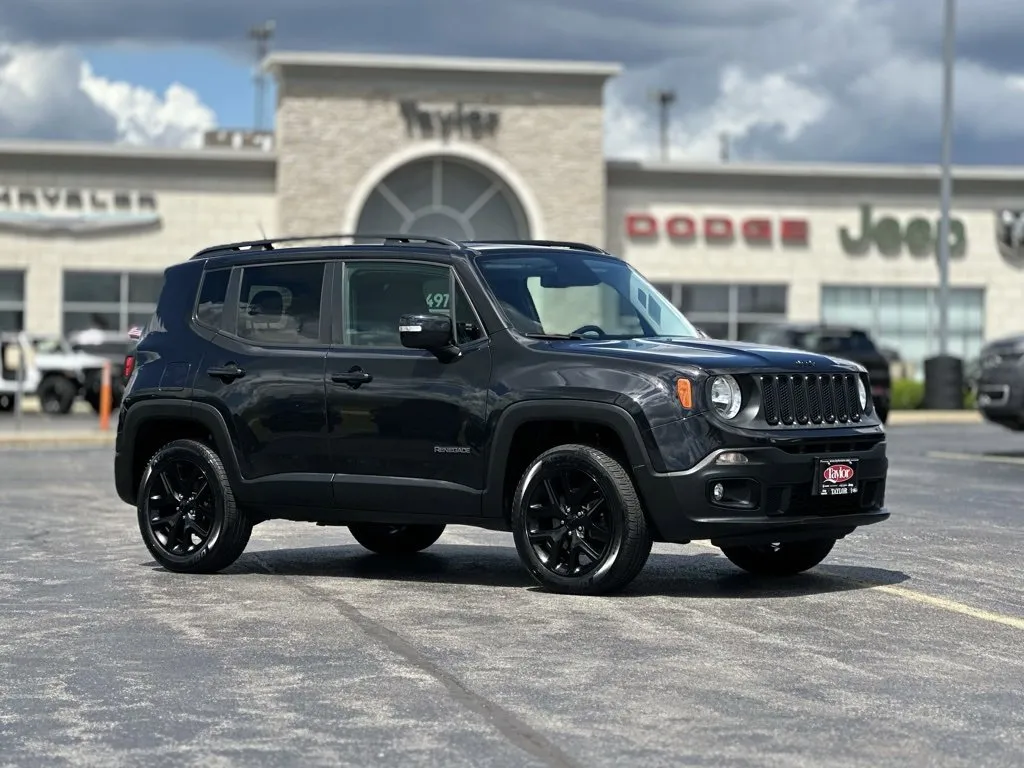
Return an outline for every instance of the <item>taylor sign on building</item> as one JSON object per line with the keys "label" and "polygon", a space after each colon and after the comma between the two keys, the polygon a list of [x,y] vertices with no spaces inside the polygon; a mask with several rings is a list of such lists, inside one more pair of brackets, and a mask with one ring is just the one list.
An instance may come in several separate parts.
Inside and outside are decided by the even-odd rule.
{"label": "taylor sign on building", "polygon": [[26,234],[62,234],[113,232],[146,228],[158,225],[161,219],[157,209],[156,197],[153,193],[136,190],[106,190],[54,187],[24,187],[0,186],[0,228]]}

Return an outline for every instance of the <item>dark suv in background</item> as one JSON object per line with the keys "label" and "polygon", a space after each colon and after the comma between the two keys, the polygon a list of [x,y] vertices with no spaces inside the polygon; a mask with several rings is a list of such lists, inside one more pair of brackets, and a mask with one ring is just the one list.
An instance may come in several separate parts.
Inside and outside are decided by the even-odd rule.
{"label": "dark suv in background", "polygon": [[[227,567],[245,550],[253,525],[275,518],[347,526],[356,541],[374,552],[406,557],[435,543],[449,523],[510,531],[526,570],[548,590],[581,594],[607,593],[631,582],[646,562],[653,542],[712,541],[738,567],[765,576],[794,574],[815,566],[855,528],[885,520],[886,436],[873,408],[863,365],[803,351],[704,339],[687,319],[627,262],[588,244],[541,241],[456,242],[443,238],[394,235],[375,243],[312,246],[295,239],[214,246],[167,270],[157,309],[138,343],[117,426],[114,475],[118,497],[136,507],[142,538],[156,560],[174,572],[211,572]],[[366,241],[371,235],[334,236]]]}
{"label": "dark suv in background", "polygon": [[991,341],[983,347],[979,356],[978,372],[975,382],[977,408],[988,421],[1014,431],[1024,431],[1024,333]]}
{"label": "dark suv in background", "polygon": [[861,364],[868,372],[875,411],[882,423],[887,423],[891,402],[891,377],[890,362],[867,332],[859,328],[847,326],[820,324],[784,324],[764,327],[757,332],[757,340],[762,343],[803,349],[825,355],[840,357]]}

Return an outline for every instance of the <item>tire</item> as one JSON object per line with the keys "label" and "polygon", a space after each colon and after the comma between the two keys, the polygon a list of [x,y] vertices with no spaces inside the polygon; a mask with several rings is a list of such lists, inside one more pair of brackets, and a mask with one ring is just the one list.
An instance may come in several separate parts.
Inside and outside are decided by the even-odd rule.
{"label": "tire", "polygon": [[62,376],[46,376],[38,387],[37,393],[42,411],[49,414],[66,414],[70,412],[78,392],[77,384]]}
{"label": "tire", "polygon": [[723,553],[733,564],[746,571],[757,576],[776,577],[792,576],[810,569],[821,563],[830,553],[837,541],[833,537],[802,541],[784,542],[766,545],[722,547]]}
{"label": "tire", "polygon": [[[535,459],[524,472],[513,497],[510,521],[516,547],[522,562],[535,581],[548,592],[579,595],[601,595],[618,591],[630,583],[644,567],[651,551],[652,538],[644,511],[630,475],[620,462],[598,449],[587,445],[569,444],[550,449]],[[560,502],[550,497],[551,492],[560,497]],[[565,508],[575,517],[566,518]],[[543,525],[538,524],[544,520],[553,521]],[[557,503],[566,504],[560,511]]]}
{"label": "tire", "polygon": [[14,411],[16,404],[16,395],[13,393],[0,394],[0,413],[6,413]]}
{"label": "tire", "polygon": [[442,524],[436,525],[423,524],[395,525],[380,523],[353,523],[348,526],[350,532],[357,542],[370,551],[384,555],[396,555],[411,554],[424,550],[436,542],[442,534],[446,526]]}
{"label": "tire", "polygon": [[[154,559],[167,570],[180,573],[215,573],[231,565],[243,552],[251,536],[252,524],[236,504],[227,474],[219,456],[207,446],[195,440],[183,439],[170,442],[157,451],[147,464],[141,479],[137,501],[138,521],[143,540]],[[205,481],[206,490],[200,493],[192,504],[154,503],[157,498],[169,499],[162,477],[172,480],[172,490],[188,495],[201,487]],[[177,546],[168,546],[171,532],[176,534]],[[193,524],[199,525],[199,529],[186,530]],[[155,526],[157,520],[167,521]]]}
{"label": "tire", "polygon": [[[124,384],[114,378],[111,383],[111,407],[112,411],[117,409],[120,405],[123,398]],[[99,383],[95,386],[89,388],[84,396],[85,400],[97,415],[100,411],[100,394]]]}

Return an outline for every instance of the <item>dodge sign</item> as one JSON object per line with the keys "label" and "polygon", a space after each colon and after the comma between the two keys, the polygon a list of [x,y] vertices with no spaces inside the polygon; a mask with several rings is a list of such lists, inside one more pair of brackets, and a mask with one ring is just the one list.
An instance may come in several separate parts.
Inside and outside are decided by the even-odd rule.
{"label": "dodge sign", "polygon": [[807,246],[809,237],[809,222],[805,219],[789,218],[775,219],[768,217],[732,217],[724,215],[714,215],[699,217],[683,213],[657,217],[648,213],[628,213],[625,219],[625,232],[629,239],[653,239],[663,235],[674,241],[683,242],[694,242],[701,236],[706,242],[724,244],[739,238],[752,245],[770,245],[777,240],[786,245]]}

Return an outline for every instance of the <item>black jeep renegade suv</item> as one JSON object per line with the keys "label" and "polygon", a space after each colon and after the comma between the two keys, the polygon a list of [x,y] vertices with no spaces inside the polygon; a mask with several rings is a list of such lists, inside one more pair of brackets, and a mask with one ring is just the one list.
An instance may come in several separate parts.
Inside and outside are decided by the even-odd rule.
{"label": "black jeep renegade suv", "polygon": [[755,574],[790,575],[820,564],[840,537],[889,517],[884,505],[887,465],[885,431],[873,412],[867,371],[858,364],[804,351],[706,339],[631,266],[597,247],[549,241],[456,242],[439,237],[341,235],[216,245],[167,270],[157,309],[137,346],[117,425],[115,476],[118,496],[136,507],[142,536],[153,557],[168,570],[195,573],[222,570],[242,555],[254,524],[276,518],[348,526],[356,540],[374,552],[401,555],[430,547],[449,523],[510,531],[525,568],[551,591],[598,594],[624,587],[642,570],[653,543],[709,539],[736,565]]}

